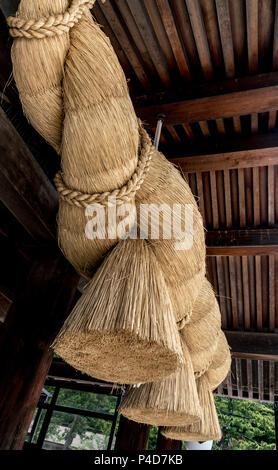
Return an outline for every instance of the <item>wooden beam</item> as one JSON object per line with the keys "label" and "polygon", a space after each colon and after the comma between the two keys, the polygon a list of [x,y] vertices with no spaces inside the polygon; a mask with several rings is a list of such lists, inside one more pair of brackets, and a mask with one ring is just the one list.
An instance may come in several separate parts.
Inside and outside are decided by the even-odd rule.
{"label": "wooden beam", "polygon": [[219,256],[260,256],[278,254],[278,245],[267,245],[265,246],[225,246],[207,247],[206,256],[210,257]]}
{"label": "wooden beam", "polygon": [[[151,97],[147,96],[143,98],[135,100],[135,105],[138,116],[150,126],[155,126],[157,115],[161,113],[166,116],[165,125],[175,125],[235,116],[272,111],[278,110],[278,97],[277,72],[273,72],[269,74],[257,75],[240,79],[232,79],[215,83],[199,89],[199,93],[194,87],[188,88],[184,91],[166,94],[167,93]],[[149,105],[142,104],[149,102]]]}
{"label": "wooden beam", "polygon": [[203,155],[199,156],[179,158],[171,158],[169,159],[172,163],[180,168],[184,172],[190,173],[199,172],[215,171],[231,169],[250,168],[273,165],[278,165],[278,146],[276,147],[225,153]]}
{"label": "wooden beam", "polygon": [[55,189],[13,126],[10,122],[1,108],[0,109],[0,199],[9,210],[35,240],[44,241],[54,240],[56,232],[56,216],[58,205],[58,197]]}
{"label": "wooden beam", "polygon": [[231,352],[232,356],[233,357],[237,358],[238,357],[243,359],[252,360],[261,360],[273,362],[274,360],[274,362],[278,361],[278,359],[277,354],[273,355],[269,354],[265,354],[247,353],[242,353],[244,352],[239,353],[235,352]]}
{"label": "wooden beam", "polygon": [[0,7],[2,10],[5,16],[7,17],[11,15],[15,15],[17,11],[20,0],[0,0]]}
{"label": "wooden beam", "polygon": [[220,230],[210,231],[206,232],[206,243],[208,247],[221,247],[225,246],[230,247],[243,247],[260,246],[264,247],[269,246],[278,246],[278,228],[268,229],[261,229],[250,229]]}
{"label": "wooden beam", "polygon": [[71,305],[78,280],[77,274],[56,248],[50,248],[41,252],[31,269],[26,281],[22,283],[22,290],[13,304],[7,318],[0,331],[0,353],[1,357],[0,372],[0,450],[17,450],[21,449],[34,412],[52,360],[53,353],[50,347],[68,314]]}
{"label": "wooden beam", "polygon": [[161,432],[161,428],[159,428],[158,432],[156,450],[160,451],[165,450],[177,451],[181,450],[182,446],[182,441],[169,439],[162,435]]}
{"label": "wooden beam", "polygon": [[229,344],[232,350],[232,353],[236,358],[235,354],[240,354],[240,357],[247,357],[243,355],[252,355],[257,357],[262,355],[270,359],[278,360],[278,334],[272,333],[257,332],[235,331],[225,331],[226,336]]}
{"label": "wooden beam", "polygon": [[272,229],[261,229],[229,230],[218,230],[206,232],[207,256],[232,256],[263,255],[278,254],[278,228]]}
{"label": "wooden beam", "polygon": [[145,424],[137,423],[129,420],[123,416],[121,416],[115,444],[115,451],[121,451],[144,450],[148,450],[148,442],[149,438],[150,426]]}
{"label": "wooden beam", "polygon": [[164,146],[163,151],[169,159],[179,158],[183,159],[193,157],[202,157],[215,155],[239,153],[251,151],[278,148],[278,131],[273,132],[264,134],[255,134],[247,137],[240,135],[234,136],[224,135],[220,135],[216,137],[208,137],[204,139],[195,140],[195,142],[188,142],[186,144],[175,144],[170,147]]}

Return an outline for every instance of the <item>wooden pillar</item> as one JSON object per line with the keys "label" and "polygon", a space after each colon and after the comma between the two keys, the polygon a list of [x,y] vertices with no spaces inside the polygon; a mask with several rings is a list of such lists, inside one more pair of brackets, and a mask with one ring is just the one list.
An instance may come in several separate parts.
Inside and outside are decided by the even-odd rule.
{"label": "wooden pillar", "polygon": [[165,437],[161,434],[160,428],[159,427],[157,442],[156,450],[181,450],[182,446],[182,441],[169,439]]}
{"label": "wooden pillar", "polygon": [[274,404],[275,422],[275,429],[276,447],[276,451],[278,451],[278,395],[275,395],[274,400]]}
{"label": "wooden pillar", "polygon": [[49,348],[67,316],[71,305],[78,280],[78,276],[56,247],[41,249],[31,268],[26,280],[22,282],[22,288],[12,306],[7,318],[0,331],[0,450],[15,450],[22,449],[26,435],[51,363],[53,354]]}
{"label": "wooden pillar", "polygon": [[122,416],[121,415],[117,436],[115,446],[115,450],[119,451],[142,450],[148,450],[148,443],[149,437],[150,427],[151,426],[134,422]]}

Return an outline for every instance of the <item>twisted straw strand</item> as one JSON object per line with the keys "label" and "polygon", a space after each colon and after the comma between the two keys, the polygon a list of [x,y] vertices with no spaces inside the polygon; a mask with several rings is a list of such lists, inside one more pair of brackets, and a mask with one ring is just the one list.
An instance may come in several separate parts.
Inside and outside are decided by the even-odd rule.
{"label": "twisted straw strand", "polygon": [[47,17],[43,17],[37,20],[35,19],[27,20],[17,17],[9,17],[7,21],[10,31],[11,36],[18,38],[23,37],[27,39],[33,39],[31,38],[41,39],[63,34],[69,31],[81,18],[85,11],[93,7],[96,0],[73,0],[71,5],[65,13],[54,16]]}
{"label": "twisted straw strand", "polygon": [[90,194],[71,189],[66,186],[63,180],[62,173],[58,172],[54,179],[55,185],[61,199],[74,206],[81,208],[85,208],[94,203],[98,203],[107,206],[109,202],[107,197],[112,197],[116,198],[116,205],[120,205],[130,201],[132,198],[140,188],[144,181],[146,175],[149,170],[152,157],[154,150],[151,139],[145,130],[141,128],[140,130],[141,138],[141,153],[138,160],[138,164],[135,171],[128,182],[125,185],[118,189],[101,193]]}

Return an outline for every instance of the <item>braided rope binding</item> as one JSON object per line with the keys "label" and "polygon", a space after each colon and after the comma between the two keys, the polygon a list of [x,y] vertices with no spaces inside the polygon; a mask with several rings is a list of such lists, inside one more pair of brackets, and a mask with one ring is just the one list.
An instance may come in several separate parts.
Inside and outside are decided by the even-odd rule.
{"label": "braided rope binding", "polygon": [[65,201],[71,205],[81,208],[85,208],[94,203],[98,203],[104,206],[108,206],[109,202],[107,197],[112,197],[116,199],[116,205],[118,206],[129,202],[140,188],[144,181],[145,177],[149,170],[152,157],[155,149],[149,136],[145,130],[141,127],[140,131],[141,143],[141,152],[139,157],[137,166],[133,174],[129,180],[125,185],[118,189],[101,193],[90,194],[81,192],[67,187],[64,182],[61,171],[56,174],[54,181],[61,200]]}
{"label": "braided rope binding", "polygon": [[18,17],[10,17],[6,20],[10,29],[10,35],[16,38],[37,39],[41,39],[57,35],[61,35],[69,31],[81,18],[85,11],[93,7],[96,0],[73,0],[71,5],[65,13],[54,16],[47,17],[43,17],[37,20],[37,19],[26,20]]}

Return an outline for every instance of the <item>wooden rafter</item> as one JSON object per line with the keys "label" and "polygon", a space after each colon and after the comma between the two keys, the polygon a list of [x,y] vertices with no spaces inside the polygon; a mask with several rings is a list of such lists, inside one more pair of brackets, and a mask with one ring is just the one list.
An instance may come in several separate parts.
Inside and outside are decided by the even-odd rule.
{"label": "wooden rafter", "polygon": [[137,100],[136,110],[139,117],[151,126],[155,125],[158,113],[166,116],[165,125],[175,125],[230,117],[262,112],[275,111],[278,109],[278,98],[277,71],[273,73],[255,76],[236,80],[232,79],[208,85],[204,88],[200,87],[197,92],[192,88],[188,88],[186,92],[174,95],[166,94],[155,97],[148,101],[152,104],[146,106],[140,105],[140,101]]}
{"label": "wooden rafter", "polygon": [[0,199],[4,204],[32,237],[37,240],[44,241],[54,240],[56,231],[56,214],[58,206],[58,197],[55,189],[33,156],[28,148],[4,113],[0,107]]}

